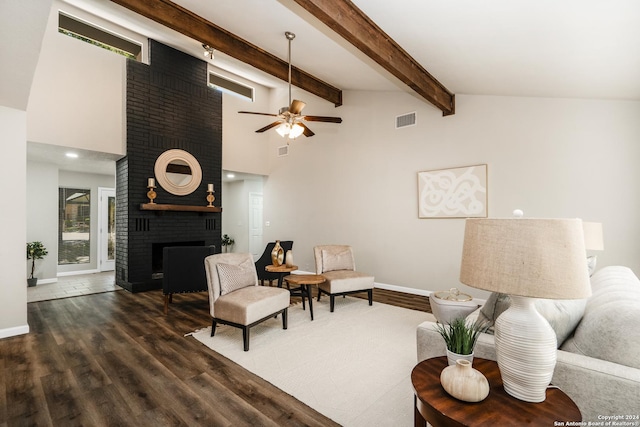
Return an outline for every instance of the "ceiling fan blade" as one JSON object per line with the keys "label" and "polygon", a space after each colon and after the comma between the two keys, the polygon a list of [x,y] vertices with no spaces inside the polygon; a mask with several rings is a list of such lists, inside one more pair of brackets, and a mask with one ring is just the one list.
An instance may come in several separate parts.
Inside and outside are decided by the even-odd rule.
{"label": "ceiling fan blade", "polygon": [[304,129],[303,131],[303,135],[307,137],[311,137],[315,135],[315,133],[308,128],[305,124],[301,122],[297,122],[297,124],[301,125]]}
{"label": "ceiling fan blade", "polygon": [[301,113],[302,109],[307,105],[303,102],[298,100],[293,100],[290,107],[289,108],[289,112],[296,115]]}
{"label": "ceiling fan blade", "polygon": [[342,123],[342,119],[339,117],[318,116],[317,116],[303,116],[303,119],[309,121],[325,122],[336,123]]}
{"label": "ceiling fan blade", "polygon": [[276,121],[262,128],[255,131],[257,133],[261,133],[273,128],[284,122],[282,121]]}
{"label": "ceiling fan blade", "polygon": [[238,113],[250,114],[261,115],[276,117],[278,116],[277,114],[265,113],[256,112],[242,111],[238,111]]}

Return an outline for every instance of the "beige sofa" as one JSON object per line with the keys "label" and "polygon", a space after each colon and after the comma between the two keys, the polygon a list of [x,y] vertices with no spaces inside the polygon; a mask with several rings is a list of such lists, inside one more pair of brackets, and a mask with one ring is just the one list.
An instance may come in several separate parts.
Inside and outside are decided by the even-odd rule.
{"label": "beige sofa", "polygon": [[[610,266],[597,271],[591,279],[593,294],[586,302],[571,301],[566,306],[561,302],[541,300],[541,304],[547,304],[547,310],[539,309],[557,331],[558,338],[569,335],[560,342],[552,384],[567,393],[577,404],[585,422],[602,422],[608,420],[639,422],[636,417],[640,416],[640,282],[633,272],[626,267]],[[445,344],[432,322],[425,322],[417,327],[417,353],[418,361],[433,357],[445,355]],[[496,360],[494,341],[494,336],[488,333],[482,333],[474,352],[476,357]],[[581,310],[574,325],[570,318],[575,317],[575,310]],[[470,316],[482,316],[486,311],[479,313],[485,306]],[[553,310],[557,315],[555,319],[550,314]]]}

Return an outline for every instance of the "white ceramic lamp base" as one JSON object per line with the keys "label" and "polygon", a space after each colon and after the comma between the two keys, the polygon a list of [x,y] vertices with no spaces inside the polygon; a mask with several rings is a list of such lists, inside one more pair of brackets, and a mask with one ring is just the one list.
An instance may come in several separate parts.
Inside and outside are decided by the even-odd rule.
{"label": "white ceramic lamp base", "polygon": [[520,400],[528,402],[543,402],[546,398],[546,390],[551,381],[556,363],[557,340],[555,333],[547,321],[535,308],[535,299],[511,295],[511,306],[496,319],[495,326],[495,341],[497,362],[500,370],[505,390],[510,395]]}

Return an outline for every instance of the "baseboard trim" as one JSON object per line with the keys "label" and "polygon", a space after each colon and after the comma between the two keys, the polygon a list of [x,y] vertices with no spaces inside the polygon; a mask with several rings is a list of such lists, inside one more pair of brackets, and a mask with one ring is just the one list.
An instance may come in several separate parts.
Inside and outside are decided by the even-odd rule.
{"label": "baseboard trim", "polygon": [[425,296],[429,296],[433,291],[419,289],[411,288],[395,285],[381,283],[375,282],[373,287],[376,288],[388,290],[405,293],[415,295]]}
{"label": "baseboard trim", "polygon": [[21,326],[15,327],[10,328],[0,329],[0,339],[7,338],[20,335],[28,334],[29,332],[29,324]]}
{"label": "baseboard trim", "polygon": [[[374,282],[374,288],[376,288],[394,291],[410,294],[424,296],[428,296],[435,291],[433,291],[411,288],[394,285]],[[301,270],[297,270],[292,273],[299,274],[316,274],[314,273]]]}
{"label": "baseboard trim", "polygon": [[58,277],[71,276],[75,275],[92,274],[101,272],[97,269],[92,269],[94,270],[71,271],[63,272],[58,272],[57,275]]}
{"label": "baseboard trim", "polygon": [[44,284],[57,283],[58,281],[58,279],[57,278],[54,278],[50,279],[38,279],[38,284]]}

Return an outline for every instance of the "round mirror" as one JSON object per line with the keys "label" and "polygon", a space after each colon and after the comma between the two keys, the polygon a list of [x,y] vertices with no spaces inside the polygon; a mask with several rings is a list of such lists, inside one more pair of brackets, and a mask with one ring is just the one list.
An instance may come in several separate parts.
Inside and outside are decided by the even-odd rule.
{"label": "round mirror", "polygon": [[197,160],[189,153],[183,150],[175,149],[165,151],[159,156],[155,163],[154,172],[159,185],[168,192],[175,195],[186,195],[190,194],[197,189],[201,182],[202,178],[202,170]]}
{"label": "round mirror", "polygon": [[191,180],[193,175],[190,167],[187,162],[181,159],[172,160],[167,166],[166,171],[167,179],[173,184],[177,186],[184,186],[189,184]]}

